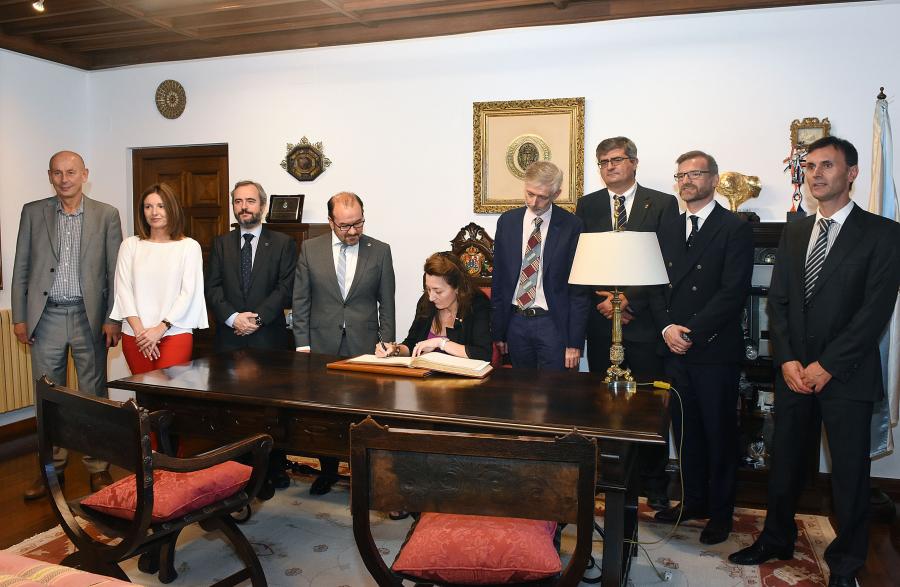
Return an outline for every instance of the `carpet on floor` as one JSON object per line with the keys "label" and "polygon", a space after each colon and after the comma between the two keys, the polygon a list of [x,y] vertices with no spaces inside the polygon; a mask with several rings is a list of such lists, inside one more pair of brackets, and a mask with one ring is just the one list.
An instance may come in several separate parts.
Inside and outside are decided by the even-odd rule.
{"label": "carpet on floor", "polygon": [[[698,542],[703,522],[689,521],[673,532],[671,526],[653,522],[653,512],[641,501],[639,535],[643,548],[633,560],[629,583],[634,585],[736,587],[810,587],[828,585],[828,574],[822,553],[835,535],[826,517],[805,515],[798,516],[799,536],[793,560],[775,561],[756,567],[745,567],[729,564],[726,555],[751,544],[762,528],[765,511],[739,508],[735,513],[733,533],[725,543],[707,547]],[[252,517],[241,527],[257,551],[269,585],[273,587],[361,587],[375,585],[358,555],[352,532],[348,483],[342,480],[326,496],[310,496],[308,490],[314,476],[295,472],[290,487],[277,491],[273,499],[254,503]],[[225,542],[214,534],[205,534],[194,526],[185,530],[179,538],[175,564],[179,576],[171,586],[195,586],[208,585],[237,570],[241,565]],[[53,563],[59,562],[75,548],[60,528],[56,527],[9,548],[10,552]],[[377,512],[372,512],[372,533],[387,564],[393,561],[410,525],[410,520],[394,521]],[[161,586],[156,576],[138,571],[136,558],[121,565],[133,583],[150,586]],[[563,533],[562,552],[564,565],[575,544],[571,526]],[[602,551],[602,540],[597,536],[593,555],[599,561]],[[597,501],[598,516],[603,516],[603,502]],[[586,571],[589,578],[597,575],[596,568]],[[669,581],[662,580],[659,575],[669,572]]]}

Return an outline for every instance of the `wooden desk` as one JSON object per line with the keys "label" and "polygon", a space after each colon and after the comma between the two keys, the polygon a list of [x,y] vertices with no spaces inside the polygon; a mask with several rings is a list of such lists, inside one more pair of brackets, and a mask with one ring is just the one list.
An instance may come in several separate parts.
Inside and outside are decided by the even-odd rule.
{"label": "wooden desk", "polygon": [[605,536],[603,558],[603,586],[620,586],[626,582],[633,547],[625,548],[624,538],[637,538],[637,495],[634,482],[636,445],[662,444],[669,424],[663,393],[646,390],[633,394],[609,392],[598,374],[499,369],[484,381],[437,375],[419,379],[329,370],[324,366],[338,357],[283,351],[244,350],[196,359],[190,363],[110,382],[109,387],[135,391],[140,405],[151,410],[168,409],[175,413],[175,432],[227,441],[262,431],[272,435],[276,446],[295,454],[329,455],[346,458],[349,453],[349,424],[371,415],[388,426],[491,433],[552,436],[565,434],[575,427],[583,434],[597,438],[600,455],[598,488],[606,494]]}

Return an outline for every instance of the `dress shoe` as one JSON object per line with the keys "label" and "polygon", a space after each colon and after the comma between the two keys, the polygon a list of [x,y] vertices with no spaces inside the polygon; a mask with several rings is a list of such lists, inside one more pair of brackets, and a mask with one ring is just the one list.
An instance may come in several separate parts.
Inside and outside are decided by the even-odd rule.
{"label": "dress shoe", "polygon": [[783,550],[769,545],[757,540],[754,544],[730,555],[728,559],[731,563],[741,565],[759,565],[775,558],[782,560],[788,560],[793,558],[793,549]]}
{"label": "dress shoe", "polygon": [[729,523],[723,523],[710,520],[701,533],[699,539],[702,544],[711,545],[722,543],[727,540],[732,529],[732,525]]}
{"label": "dress shoe", "polygon": [[329,493],[333,485],[338,481],[338,477],[325,474],[321,474],[312,484],[309,491],[311,495],[323,495]]}
{"label": "dress shoe", "polygon": [[670,506],[670,501],[667,496],[654,494],[655,495],[648,495],[647,499],[647,503],[650,508],[657,511],[667,510]]}
{"label": "dress shoe", "polygon": [[291,480],[287,473],[283,469],[269,472],[269,479],[274,489],[284,489],[290,486]]}
{"label": "dress shoe", "polygon": [[105,488],[113,483],[113,481],[108,471],[100,471],[102,472],[90,473],[90,484],[91,492],[95,493]]}
{"label": "dress shoe", "polygon": [[411,514],[407,511],[402,510],[398,511],[392,511],[388,513],[389,519],[397,521],[407,519]]}
{"label": "dress shoe", "polygon": [[850,577],[832,574],[830,577],[828,585],[830,587],[856,587],[857,583],[854,577]]}
{"label": "dress shoe", "polygon": [[679,514],[681,514],[680,520],[683,522],[693,519],[703,519],[708,517],[706,512],[693,508],[685,508],[682,513],[682,504],[680,503],[657,512],[653,518],[657,521],[667,523],[675,523],[679,518]]}
{"label": "dress shoe", "polygon": [[[29,501],[43,498],[48,495],[48,490],[44,482],[43,477],[38,477],[24,493],[23,498]],[[65,485],[65,479],[63,473],[58,473],[57,475],[60,485]]]}

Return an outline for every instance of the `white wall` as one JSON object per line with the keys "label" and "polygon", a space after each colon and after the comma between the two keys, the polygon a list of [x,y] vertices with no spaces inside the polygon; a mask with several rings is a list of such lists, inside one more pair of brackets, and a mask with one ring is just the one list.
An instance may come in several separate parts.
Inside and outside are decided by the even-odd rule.
{"label": "white wall", "polygon": [[[447,37],[130,67],[86,74],[5,53],[13,78],[3,75],[3,91],[25,100],[31,93],[17,86],[41,84],[29,67],[39,63],[51,80],[77,78],[82,97],[75,114],[92,173],[91,195],[118,205],[127,224],[131,189],[129,148],[212,143],[229,144],[231,181],[252,177],[276,194],[306,193],[304,220],[324,223],[326,198],[340,190],[357,191],[366,202],[367,233],[392,243],[397,277],[398,337],[408,328],[420,289],[421,263],[430,252],[445,249],[458,228],[473,220],[494,232],[496,216],[472,213],[472,101],[584,96],[586,100],[586,192],[602,187],[592,159],[593,146],[606,137],[625,133],[639,147],[639,181],[654,188],[672,190],[675,157],[683,151],[700,147],[717,157],[721,168],[761,176],[761,198],[745,205],[766,220],[783,220],[790,203],[791,186],[782,161],[789,151],[789,122],[807,116],[830,117],[833,133],[851,140],[860,148],[862,169],[855,194],[857,202],[867,203],[873,99],[882,84],[892,96],[900,86],[900,70],[887,65],[900,50],[893,24],[900,22],[900,0],[876,2],[657,18],[499,31]],[[31,167],[15,166],[28,190],[2,189],[4,267],[10,272],[13,220],[6,217],[34,195],[47,155],[59,145],[55,125],[32,112],[26,120],[35,134],[26,151],[3,130],[1,162],[13,151]],[[322,141],[334,165],[313,183],[298,183],[279,167],[286,144],[303,136]],[[187,88],[187,108],[182,118],[170,122],[157,113],[152,99],[156,86],[167,77],[178,80]],[[877,462],[873,474],[900,478],[900,458]],[[13,117],[2,100],[4,120]]]}

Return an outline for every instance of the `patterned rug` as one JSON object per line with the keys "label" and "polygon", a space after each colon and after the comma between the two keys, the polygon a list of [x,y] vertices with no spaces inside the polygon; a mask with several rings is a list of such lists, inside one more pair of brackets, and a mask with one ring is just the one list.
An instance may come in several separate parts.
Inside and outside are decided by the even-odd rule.
{"label": "patterned rug", "polygon": [[[827,567],[823,558],[824,549],[835,535],[826,517],[798,516],[799,536],[794,560],[770,562],[759,567],[743,567],[727,563],[727,555],[751,543],[763,526],[764,511],[738,508],[735,515],[734,531],[725,543],[709,547],[700,544],[698,539],[704,523],[695,521],[686,522],[673,533],[671,526],[653,522],[653,511],[641,503],[639,532],[643,550],[633,562],[630,578],[631,585],[692,586],[810,587],[827,585]],[[358,555],[352,532],[348,483],[340,481],[330,494],[318,497],[310,496],[308,490],[313,477],[306,474],[293,474],[290,488],[278,491],[272,500],[255,503],[252,517],[241,527],[255,547],[271,587],[361,587],[375,585]],[[179,539],[175,564],[180,577],[169,585],[193,586],[208,585],[239,569],[239,562],[222,540],[191,527]],[[56,527],[12,547],[8,551],[56,564],[74,549],[60,528]],[[392,562],[409,528],[410,520],[394,521],[373,511],[372,532],[386,561]],[[134,584],[161,586],[156,577],[141,573],[135,559],[122,565]],[[563,565],[574,546],[572,527],[563,533]],[[598,537],[593,553],[598,562],[602,551],[602,542]],[[589,569],[586,576],[597,576],[597,569]],[[602,515],[603,503],[597,502],[598,515]],[[659,578],[669,574],[669,581]]]}

